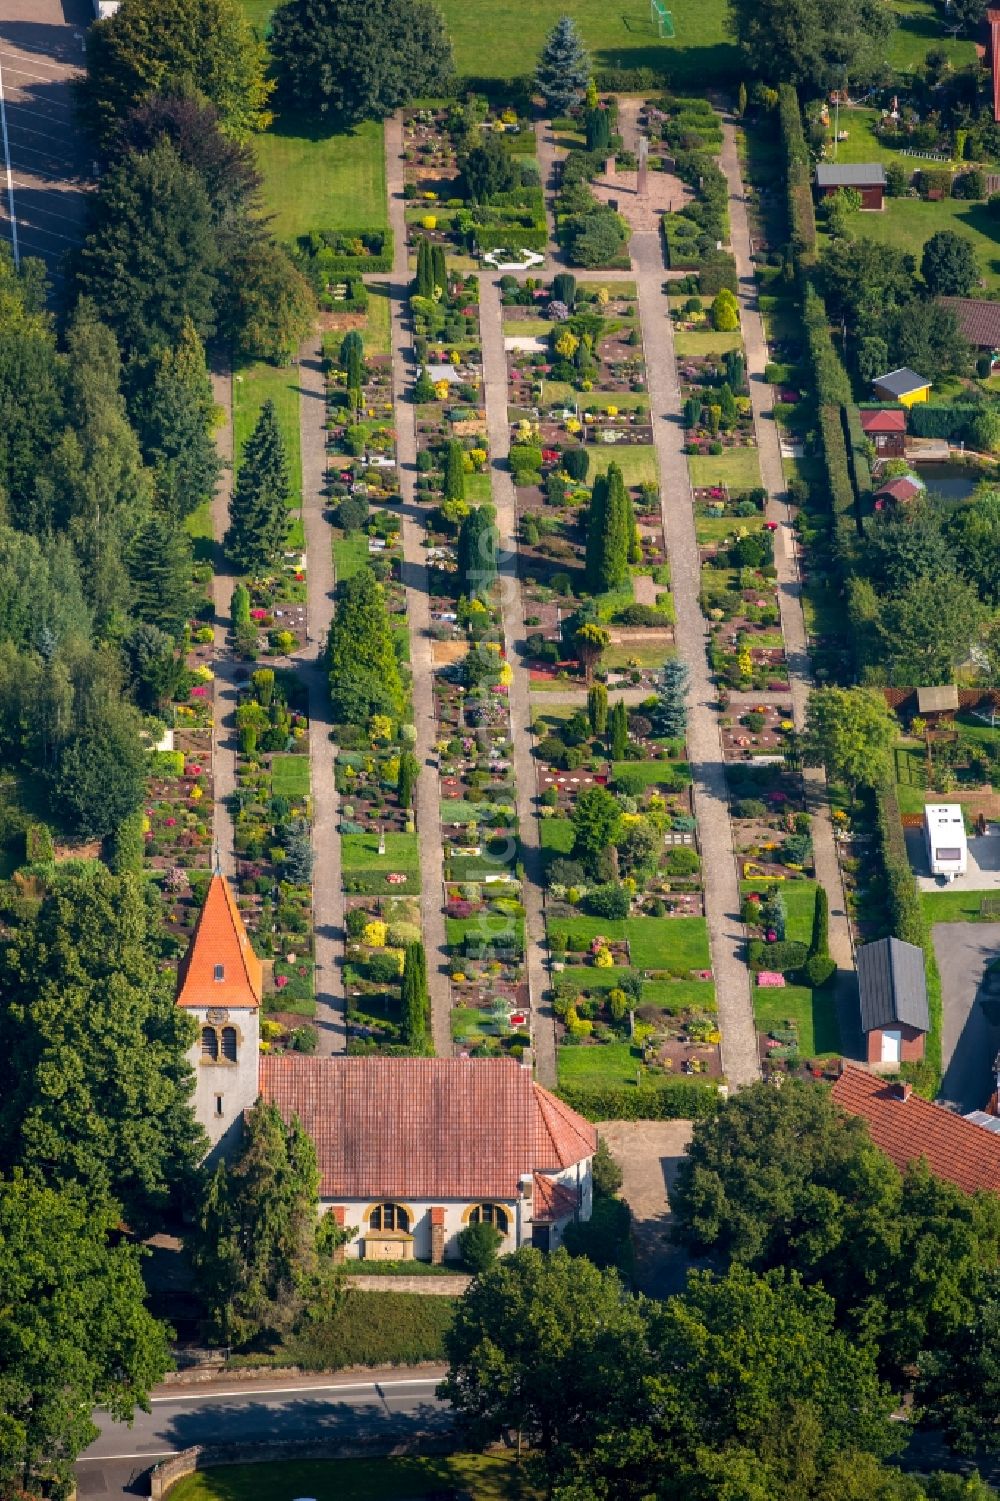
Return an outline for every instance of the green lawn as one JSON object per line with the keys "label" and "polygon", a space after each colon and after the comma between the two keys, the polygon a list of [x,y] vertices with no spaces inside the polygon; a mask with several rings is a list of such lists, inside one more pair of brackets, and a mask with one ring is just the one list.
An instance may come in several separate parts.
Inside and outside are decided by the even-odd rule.
{"label": "green lawn", "polygon": [[387,211],[383,128],[378,122],[365,122],[349,133],[332,133],[319,126],[312,129],[298,122],[280,123],[256,139],[258,161],[264,181],[264,201],[272,219],[271,227],[278,238],[289,242],[314,229],[377,228],[387,224]]}
{"label": "green lawn", "polygon": [[742,349],[742,338],[739,330],[724,332],[709,328],[692,330],[679,329],[674,334],[675,353],[679,356],[703,356],[724,354],[730,350]]}
{"label": "green lawn", "polygon": [[335,575],[338,582],[343,582],[352,577],[368,564],[368,536],[363,532],[356,532],[349,535],[332,539]]}
{"label": "green lawn", "polygon": [[274,795],[283,795],[294,799],[308,796],[310,789],[310,763],[307,755],[286,755],[273,755],[271,763],[271,773],[272,791]]}
{"label": "green lawn", "polygon": [[[725,0],[706,0],[698,6],[673,6],[675,39],[659,41],[651,21],[649,6],[642,0],[625,0],[618,6],[609,6],[602,0],[575,0],[570,10],[598,67],[650,67],[661,71],[677,86],[710,79],[718,85],[738,72],[736,49],[725,35]],[[517,77],[530,72],[548,31],[566,9],[562,0],[539,4],[534,0],[492,0],[491,5],[470,11],[468,0],[442,0],[441,8],[451,31],[457,68],[460,74],[497,78]]]}
{"label": "green lawn", "polygon": [[389,1497],[419,1498],[457,1492],[476,1496],[476,1501],[526,1501],[541,1494],[529,1486],[513,1457],[460,1454],[443,1457],[399,1457],[372,1460],[288,1461],[219,1467],[188,1476],[171,1489],[171,1501],[291,1501],[294,1496],[310,1496],[319,1501],[382,1501]]}
{"label": "green lawn", "polygon": [[[817,882],[810,880],[781,882],[781,891],[788,917],[786,937],[791,941],[800,941],[808,944],[811,940]],[[741,894],[767,889],[772,883],[751,880],[740,882]]]}
{"label": "green lawn", "polygon": [[379,836],[373,833],[361,834],[346,834],[341,836],[342,862],[344,871],[412,871],[419,867],[419,852],[416,834],[390,832],[385,834],[385,854],[379,854]]}
{"label": "green lawn", "polygon": [[884,212],[857,215],[857,233],[881,243],[887,243],[912,254],[919,265],[924,242],[938,230],[954,230],[971,239],[987,295],[1000,291],[1000,245],[997,233],[998,225],[985,204],[954,199],[929,202],[917,199],[887,199]]}
{"label": "green lawn", "polygon": [[756,532],[762,530],[764,523],[763,515],[746,517],[695,516],[696,539],[700,543],[705,544],[718,541],[723,541],[737,532]]}
{"label": "green lawn", "polygon": [[975,58],[975,44],[970,38],[954,39],[942,29],[942,12],[929,0],[894,0],[893,8],[899,23],[891,39],[888,51],[888,63],[892,68],[911,73],[922,65],[928,51],[932,48],[944,50],[954,68],[959,69],[971,64]]}
{"label": "green lawn", "polygon": [[667,761],[646,760],[612,763],[611,769],[613,779],[624,773],[635,778],[646,787],[659,785],[665,779],[673,786],[680,777],[685,783],[690,781],[690,765],[685,761]]}
{"label": "green lawn", "polygon": [[[871,162],[881,162],[885,165],[898,160],[911,173],[923,164],[917,159],[906,155],[880,142],[875,135],[874,126],[881,113],[873,109],[860,108],[840,111],[840,130],[847,133],[847,139],[838,142],[836,160],[840,164]],[[831,125],[828,141],[827,159],[833,161],[833,117],[831,112]],[[872,215],[865,213],[858,216],[857,225],[864,226]],[[938,163],[928,163],[934,167]],[[865,233],[863,227],[858,232]]]}
{"label": "green lawn", "polygon": [[574,825],[570,819],[556,817],[541,820],[541,848],[554,854],[569,854],[573,846],[575,835]]}
{"label": "green lawn", "polygon": [[[601,664],[604,669],[621,669],[635,664],[643,668],[655,668],[661,666],[666,658],[673,655],[673,648],[662,641],[653,641],[646,644],[641,640],[631,640],[622,644],[612,644],[602,653]],[[664,626],[670,625],[670,621],[664,620]]]}
{"label": "green lawn", "polygon": [[759,487],[761,483],[757,449],[743,447],[726,450],[720,455],[696,455],[688,457],[689,476],[693,487],[709,487],[723,484],[734,490],[746,490]]}
{"label": "green lawn", "polygon": [[996,921],[996,917],[982,916],[980,909],[983,896],[995,896],[996,892],[970,892],[942,890],[921,893],[925,913],[929,924],[956,922]]}
{"label": "green lawn", "polygon": [[697,917],[657,918],[637,917],[618,921],[576,915],[571,918],[554,918],[548,922],[550,937],[563,939],[572,946],[572,952],[583,952],[594,937],[602,935],[611,940],[620,940],[627,935],[630,947],[631,961],[635,968],[673,970],[708,969],[710,965],[706,921]]}
{"label": "green lawn", "polygon": [[234,442],[237,472],[242,450],[255,425],[262,407],[268,398],[274,402],[278,421],[286,447],[292,491],[290,505],[297,508],[301,503],[301,461],[299,407],[299,377],[297,367],[277,367],[261,362],[239,368],[233,375],[233,408]]}
{"label": "green lawn", "polygon": [[808,987],[787,986],[783,989],[760,989],[755,985],[753,991],[754,1018],[759,1030],[764,1031],[773,1026],[781,1027],[791,1020],[796,1022],[799,1051],[803,1059],[839,1053],[841,1045],[832,988],[812,991]]}
{"label": "green lawn", "polygon": [[634,1085],[638,1074],[645,1072],[639,1049],[629,1042],[623,1041],[590,1046],[562,1046],[557,1051],[558,1087],[579,1086],[611,1086],[625,1084]]}
{"label": "green lawn", "polygon": [[388,284],[383,283],[370,283],[367,288],[368,296],[368,306],[363,336],[365,349],[368,354],[377,355],[387,355],[391,353],[391,304]]}
{"label": "green lawn", "polygon": [[213,549],[212,501],[205,501],[184,519],[184,529],[193,541],[193,554],[196,562],[211,561]]}
{"label": "green lawn", "polygon": [[646,483],[657,483],[658,479],[655,449],[652,445],[642,446],[592,444],[587,446],[591,457],[591,481],[596,474],[606,472],[611,462],[617,463],[622,472],[626,486],[635,486]]}

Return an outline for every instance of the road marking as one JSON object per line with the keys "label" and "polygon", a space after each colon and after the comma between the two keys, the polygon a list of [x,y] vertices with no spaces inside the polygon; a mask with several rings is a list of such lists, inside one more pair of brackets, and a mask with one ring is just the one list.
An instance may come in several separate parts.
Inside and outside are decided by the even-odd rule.
{"label": "road marking", "polygon": [[88,1462],[103,1463],[116,1460],[155,1459],[172,1456],[182,1451],[172,1449],[163,1451],[143,1451],[110,1455],[90,1456],[82,1456],[77,1459],[76,1464]]}
{"label": "road marking", "polygon": [[266,1389],[254,1388],[221,1392],[182,1393],[176,1396],[159,1396],[150,1399],[153,1404],[175,1403],[181,1401],[207,1401],[240,1398],[252,1398],[275,1395],[306,1395],[314,1393],[363,1391],[377,1392],[405,1387],[436,1387],[439,1378],[404,1379],[388,1382],[372,1382],[349,1384],[338,1383],[326,1385],[273,1388]]}
{"label": "road marking", "polygon": [[0,68],[0,126],[2,126],[2,135],[5,159],[8,198],[12,240],[12,248],[15,267],[19,269],[20,257],[17,234],[17,225],[14,201],[14,189],[9,148],[6,111],[3,89],[2,68]]}

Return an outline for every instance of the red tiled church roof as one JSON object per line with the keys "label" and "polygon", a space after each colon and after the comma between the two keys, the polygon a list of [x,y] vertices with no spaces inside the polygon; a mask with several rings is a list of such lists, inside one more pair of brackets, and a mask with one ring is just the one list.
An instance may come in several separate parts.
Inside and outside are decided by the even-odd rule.
{"label": "red tiled church roof", "polygon": [[933,1174],[970,1193],[983,1189],[1000,1191],[1000,1138],[992,1132],[911,1092],[903,1100],[900,1087],[862,1069],[846,1066],[832,1089],[833,1098],[848,1113],[866,1119],[872,1139],[902,1172],[910,1162],[925,1158]]}
{"label": "red tiled church roof", "polygon": [[539,1173],[535,1173],[533,1185],[532,1218],[535,1222],[548,1223],[573,1217],[578,1209],[577,1194],[567,1185],[558,1182]]}
{"label": "red tiled church roof", "polygon": [[264,1054],[260,1060],[261,1097],[275,1104],[286,1119],[296,1114],[316,1145],[323,1198],[511,1198],[518,1196],[522,1176],[564,1169],[593,1155],[598,1141],[595,1128],[533,1081],[530,1072],[513,1060],[415,1059],[384,1057],[310,1057]]}
{"label": "red tiled church roof", "polygon": [[860,414],[860,421],[863,432],[868,433],[906,433],[906,410],[900,409],[863,410]]}
{"label": "red tiled church roof", "polygon": [[262,966],[254,952],[228,883],[220,873],[212,878],[189,948],[179,968],[177,1004],[184,1007],[235,1007],[252,1008],[260,1005],[263,985]]}

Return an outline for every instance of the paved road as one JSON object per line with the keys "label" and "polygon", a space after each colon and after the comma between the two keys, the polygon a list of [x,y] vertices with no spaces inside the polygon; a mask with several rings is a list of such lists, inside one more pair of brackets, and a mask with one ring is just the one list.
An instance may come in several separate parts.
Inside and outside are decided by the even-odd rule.
{"label": "paved road", "polygon": [[329,1376],[295,1377],[276,1371],[263,1380],[243,1382],[227,1377],[206,1386],[160,1387],[152,1398],[151,1413],[137,1413],[133,1427],[96,1415],[101,1434],[76,1465],[80,1497],[114,1497],[129,1493],[149,1494],[143,1478],[155,1462],[195,1444],[225,1445],[322,1438],[351,1440],[393,1437],[447,1426],[448,1410],[434,1395],[442,1370],[433,1367],[388,1371],[384,1380]]}
{"label": "paved road", "polygon": [[54,281],[60,280],[64,256],[76,247],[81,235],[88,188],[93,180],[81,133],[73,120],[71,81],[81,75],[84,59],[84,35],[93,13],[86,0],[3,0],[0,9],[0,94],[3,100],[5,135],[0,150],[0,238],[23,256],[41,257]]}
{"label": "paved road", "polygon": [[994,1087],[993,1062],[1000,1044],[1000,1004],[981,987],[985,966],[1000,953],[1000,923],[936,923],[932,928],[932,939],[942,984],[942,1085],[938,1100],[964,1113],[985,1108]]}

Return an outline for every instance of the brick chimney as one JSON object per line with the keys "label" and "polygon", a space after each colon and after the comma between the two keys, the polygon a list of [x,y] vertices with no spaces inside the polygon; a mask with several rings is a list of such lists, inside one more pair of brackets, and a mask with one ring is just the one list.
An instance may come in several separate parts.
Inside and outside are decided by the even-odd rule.
{"label": "brick chimney", "polygon": [[892,1086],[893,1096],[894,1098],[904,1102],[909,1098],[912,1091],[912,1086],[909,1082],[899,1081]]}

